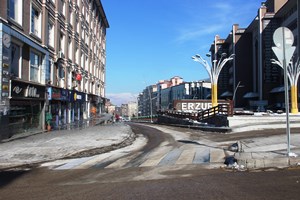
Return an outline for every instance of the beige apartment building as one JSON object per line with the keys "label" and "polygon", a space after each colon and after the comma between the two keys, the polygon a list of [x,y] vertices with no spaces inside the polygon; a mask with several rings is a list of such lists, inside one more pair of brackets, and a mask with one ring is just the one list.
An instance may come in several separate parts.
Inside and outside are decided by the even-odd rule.
{"label": "beige apartment building", "polygon": [[34,129],[45,130],[46,117],[53,129],[65,127],[72,124],[80,124],[97,113],[104,111],[105,96],[106,30],[109,26],[105,13],[100,0],[12,0],[2,0],[0,10],[0,94],[1,138],[7,138],[16,133]]}

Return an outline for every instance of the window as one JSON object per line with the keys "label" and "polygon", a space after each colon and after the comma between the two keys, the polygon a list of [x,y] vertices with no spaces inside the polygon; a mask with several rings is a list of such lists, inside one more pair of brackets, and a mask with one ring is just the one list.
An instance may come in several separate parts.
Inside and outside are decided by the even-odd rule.
{"label": "window", "polygon": [[64,0],[61,0],[61,12],[65,17],[66,13],[65,2]]}
{"label": "window", "polygon": [[76,44],[75,53],[75,63],[78,64],[79,64],[78,60],[79,61],[78,57],[79,59],[79,55],[78,44]]}
{"label": "window", "polygon": [[64,55],[65,51],[64,53],[65,49],[64,46],[65,48],[65,36],[63,32],[60,32],[60,36],[59,51],[63,53]]}
{"label": "window", "polygon": [[88,24],[89,22],[89,13],[87,9],[86,16],[86,20]]}
{"label": "window", "polygon": [[[72,87],[72,73],[70,70],[67,75],[67,79],[68,87],[66,88],[71,89]],[[70,66],[69,66],[70,68],[72,67]]]}
{"label": "window", "polygon": [[32,6],[31,9],[31,33],[32,33],[37,36],[40,37],[41,37],[41,14],[36,8]]}
{"label": "window", "polygon": [[84,62],[85,66],[84,68],[87,72],[89,67],[88,62],[88,57],[89,56],[85,55],[85,64]]}
{"label": "window", "polygon": [[93,69],[93,74],[92,72],[93,76],[96,76],[96,66],[94,62]]}
{"label": "window", "polygon": [[85,39],[85,27],[83,25],[81,28],[81,37],[84,42]]}
{"label": "window", "polygon": [[88,86],[88,82],[87,78],[83,79],[85,80],[84,83],[84,92],[88,93],[89,91],[88,92],[89,87],[88,89],[89,84]]}
{"label": "window", "polygon": [[53,24],[49,22],[48,25],[48,45],[52,47],[54,47],[54,25]]}
{"label": "window", "polygon": [[73,47],[72,42],[72,38],[71,37],[67,38],[69,39],[68,42],[68,57],[71,61],[72,59]]}
{"label": "window", "polygon": [[85,8],[83,4],[82,7],[82,17],[85,18]]}
{"label": "window", "polygon": [[84,68],[84,52],[82,50],[81,55],[81,67]]}
{"label": "window", "polygon": [[88,35],[88,31],[86,29],[85,34],[85,44],[88,45],[89,39]]}
{"label": "window", "polygon": [[11,73],[15,76],[21,78],[20,76],[21,72],[20,74],[21,65],[20,67],[21,61],[20,63],[21,55],[21,47],[18,45],[14,43],[12,43],[11,46]]}
{"label": "window", "polygon": [[72,7],[69,7],[69,22],[73,27],[73,12]]}
{"label": "window", "polygon": [[90,73],[92,73],[92,60],[90,59],[88,71]]}
{"label": "window", "polygon": [[39,82],[40,80],[40,71],[41,57],[40,55],[33,51],[31,51],[30,54],[30,81]]}
{"label": "window", "polygon": [[59,65],[58,70],[58,76],[60,79],[64,79],[65,77],[65,71],[63,66],[61,65]]}
{"label": "window", "polygon": [[48,64],[46,67],[46,77],[45,75],[46,79],[46,83],[48,84],[53,83],[53,72],[52,70],[54,67],[53,59],[49,59]]}
{"label": "window", "polygon": [[23,16],[22,18],[23,12],[23,0],[8,0],[7,7],[7,13],[9,17],[10,18],[17,22],[18,24],[22,25],[22,20]]}
{"label": "window", "polygon": [[76,20],[75,24],[76,28],[75,29],[78,34],[79,34],[79,22],[77,17]]}

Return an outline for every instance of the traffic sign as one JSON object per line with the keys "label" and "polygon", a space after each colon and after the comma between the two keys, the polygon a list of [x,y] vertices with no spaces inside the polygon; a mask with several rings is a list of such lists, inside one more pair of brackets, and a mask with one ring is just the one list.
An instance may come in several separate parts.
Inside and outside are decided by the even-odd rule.
{"label": "traffic sign", "polygon": [[[286,66],[288,65],[291,59],[296,48],[297,47],[292,46],[294,42],[294,37],[292,32],[288,28],[284,27],[280,27],[276,29],[273,35],[273,38],[274,44],[277,46],[273,47],[272,48],[272,49],[275,54],[280,62]],[[285,60],[285,63],[282,62]]]}

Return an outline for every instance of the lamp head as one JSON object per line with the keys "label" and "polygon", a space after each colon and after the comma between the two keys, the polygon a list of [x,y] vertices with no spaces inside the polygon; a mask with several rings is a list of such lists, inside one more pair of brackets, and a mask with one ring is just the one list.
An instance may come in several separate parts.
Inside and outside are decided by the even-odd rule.
{"label": "lamp head", "polygon": [[223,53],[222,52],[221,57],[226,57],[227,55],[227,53]]}

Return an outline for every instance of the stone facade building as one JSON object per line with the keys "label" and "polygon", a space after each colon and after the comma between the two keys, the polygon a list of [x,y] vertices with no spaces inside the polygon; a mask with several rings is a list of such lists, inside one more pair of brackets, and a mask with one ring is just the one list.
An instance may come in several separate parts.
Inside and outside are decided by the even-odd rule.
{"label": "stone facade building", "polygon": [[52,128],[59,128],[74,123],[79,123],[97,113],[101,113],[104,107],[105,94],[106,30],[109,26],[101,1],[97,0],[32,0],[28,1],[20,0],[3,0],[0,10],[0,83],[1,87],[0,92],[1,138],[5,138],[17,133],[33,129],[45,130],[45,113],[52,114],[51,124]]}

